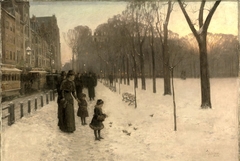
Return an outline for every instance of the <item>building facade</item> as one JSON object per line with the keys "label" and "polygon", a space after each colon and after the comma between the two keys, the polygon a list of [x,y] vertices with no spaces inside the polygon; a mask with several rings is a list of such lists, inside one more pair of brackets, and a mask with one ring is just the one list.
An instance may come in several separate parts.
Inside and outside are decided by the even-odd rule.
{"label": "building facade", "polygon": [[[27,88],[35,86],[33,87],[38,90],[44,87],[44,82],[46,78],[46,73],[55,73],[60,72],[61,68],[60,38],[59,34],[59,30],[57,22],[55,15],[47,17],[37,17],[33,15],[31,19],[29,15],[30,6],[29,1],[25,0],[7,0],[1,2],[1,22],[2,56],[1,70],[2,74],[2,85],[3,95],[5,91],[5,93],[21,92],[24,94]],[[9,85],[11,81],[12,85]]]}
{"label": "building facade", "polygon": [[[2,64],[7,64],[15,66],[16,68],[23,69],[28,68],[28,70],[34,70],[34,68],[41,68],[49,72],[56,72],[61,70],[61,62],[60,43],[60,39],[59,30],[57,22],[55,15],[47,17],[40,17],[32,16],[32,18],[29,17],[29,12],[30,6],[29,1],[19,0],[10,0],[1,2],[2,6],[1,5],[2,12],[1,16],[2,30],[2,51],[3,55],[2,60]],[[28,49],[32,49],[29,52]]]}

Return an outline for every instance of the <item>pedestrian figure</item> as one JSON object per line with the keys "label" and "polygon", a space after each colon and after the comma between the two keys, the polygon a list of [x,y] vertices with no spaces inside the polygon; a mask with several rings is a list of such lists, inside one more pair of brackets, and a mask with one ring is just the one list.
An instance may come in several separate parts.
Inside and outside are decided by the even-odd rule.
{"label": "pedestrian figure", "polygon": [[74,79],[75,75],[73,71],[71,70],[69,70],[67,74],[67,78],[63,81],[61,85],[62,95],[63,99],[62,97],[61,104],[62,102],[64,110],[63,113],[64,118],[63,119],[63,123],[64,127],[61,131],[73,133],[76,129],[75,125],[74,104],[74,98],[79,102],[80,102],[77,97],[75,91],[75,86]]}
{"label": "pedestrian figure", "polygon": [[76,88],[76,94],[78,98],[79,100],[80,98],[80,94],[82,93],[83,89],[83,82],[82,82],[80,73],[79,72],[76,76],[75,80],[74,80]]}
{"label": "pedestrian figure", "polygon": [[99,142],[101,138],[102,140],[103,138],[100,133],[101,131],[104,127],[103,121],[104,121],[107,116],[107,115],[102,112],[103,100],[99,99],[98,99],[95,106],[94,110],[94,114],[92,119],[90,125],[89,125],[92,130],[93,128],[94,132],[95,140],[99,140]]}
{"label": "pedestrian figure", "polygon": [[80,95],[80,103],[78,103],[79,109],[78,107],[77,116],[78,116],[82,119],[81,120],[82,125],[87,125],[86,121],[86,117],[87,117],[89,116],[87,108],[88,105],[86,99],[86,94],[82,93]]}
{"label": "pedestrian figure", "polygon": [[60,88],[61,84],[66,78],[67,73],[64,71],[62,71],[60,77],[57,82],[56,85],[56,87],[58,95],[57,101],[58,107],[58,115],[57,113],[58,119],[58,125],[61,130],[64,130],[63,119],[64,118],[63,113],[64,115],[63,109],[64,111],[63,105],[61,101],[63,99],[62,92]]}
{"label": "pedestrian figure", "polygon": [[90,101],[93,100],[94,100],[95,96],[95,89],[96,83],[94,78],[91,72],[89,72],[89,75],[87,80],[88,94]]}
{"label": "pedestrian figure", "polygon": [[112,72],[109,76],[110,85],[112,88],[113,84],[113,76]]}

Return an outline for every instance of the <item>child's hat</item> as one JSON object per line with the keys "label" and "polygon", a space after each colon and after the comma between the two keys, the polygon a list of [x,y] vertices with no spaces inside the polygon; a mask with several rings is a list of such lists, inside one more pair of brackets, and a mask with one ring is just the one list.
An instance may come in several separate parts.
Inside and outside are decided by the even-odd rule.
{"label": "child's hat", "polygon": [[99,105],[104,103],[102,99],[98,99],[96,104]]}

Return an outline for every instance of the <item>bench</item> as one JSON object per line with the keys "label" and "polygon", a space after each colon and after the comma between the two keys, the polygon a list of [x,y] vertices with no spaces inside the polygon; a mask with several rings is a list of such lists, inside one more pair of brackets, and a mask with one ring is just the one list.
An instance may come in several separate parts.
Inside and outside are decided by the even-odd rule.
{"label": "bench", "polygon": [[130,93],[128,93],[126,92],[122,94],[122,101],[129,102],[128,105],[133,105],[135,102],[135,95],[134,95]]}
{"label": "bench", "polygon": [[112,86],[110,86],[109,89],[114,92],[116,92],[116,87]]}

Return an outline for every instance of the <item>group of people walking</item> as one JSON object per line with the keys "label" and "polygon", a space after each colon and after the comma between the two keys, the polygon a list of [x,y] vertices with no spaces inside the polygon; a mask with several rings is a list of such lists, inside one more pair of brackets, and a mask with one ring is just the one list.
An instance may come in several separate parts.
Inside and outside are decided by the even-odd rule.
{"label": "group of people walking", "polygon": [[[91,72],[87,77],[78,73],[76,76],[73,70],[69,70],[68,72],[62,71],[61,74],[60,79],[58,80],[56,88],[57,88],[58,97],[57,101],[58,105],[58,125],[60,130],[68,133],[72,133],[76,130],[75,119],[74,102],[74,98],[78,103],[77,116],[81,118],[81,123],[83,126],[88,124],[86,122],[86,117],[89,117],[88,108],[87,110],[88,104],[86,100],[86,94],[83,93],[83,88],[86,87],[88,88],[88,95],[90,101],[94,100],[95,96],[95,90],[94,88],[97,84],[97,80]],[[104,103],[102,99],[98,99],[94,108],[94,114],[89,127],[94,130],[95,141],[96,140],[104,139],[101,136],[100,132],[104,127],[103,122],[107,116],[107,115],[102,112],[102,107]]]}

